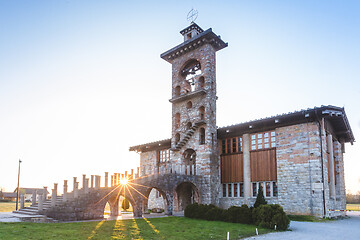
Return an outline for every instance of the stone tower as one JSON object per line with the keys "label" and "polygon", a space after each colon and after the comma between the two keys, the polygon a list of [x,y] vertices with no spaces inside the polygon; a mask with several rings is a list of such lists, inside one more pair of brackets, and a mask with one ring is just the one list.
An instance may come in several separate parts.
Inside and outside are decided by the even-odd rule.
{"label": "stone tower", "polygon": [[172,104],[172,127],[171,148],[170,157],[173,168],[177,171],[192,175],[202,176],[203,180],[200,186],[196,186],[199,197],[199,202],[207,204],[211,203],[217,204],[220,180],[219,179],[219,164],[217,138],[216,115],[216,51],[221,50],[228,45],[213,33],[211,28],[205,31],[199,27],[196,23],[191,23],[191,25],[179,32],[184,36],[184,42],[162,54],[160,57],[172,64],[172,97],[170,101]]}

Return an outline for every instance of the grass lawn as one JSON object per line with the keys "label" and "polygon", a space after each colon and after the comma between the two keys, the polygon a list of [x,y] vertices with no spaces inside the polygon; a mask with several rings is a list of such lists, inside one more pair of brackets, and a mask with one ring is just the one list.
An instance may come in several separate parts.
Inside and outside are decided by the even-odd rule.
{"label": "grass lawn", "polygon": [[288,215],[289,219],[292,221],[310,222],[320,222],[331,221],[334,219],[323,218],[314,216],[304,215]]}
{"label": "grass lawn", "polygon": [[[16,202],[0,202],[0,212],[11,212],[15,210],[16,208]],[[25,208],[26,207],[31,205],[31,202],[26,202],[25,204]],[[20,209],[20,202],[18,206]]]}
{"label": "grass lawn", "polygon": [[356,211],[360,211],[360,204],[347,204],[346,207],[347,210]]}
{"label": "grass lawn", "polygon": [[[250,225],[212,221],[198,220],[180,217],[166,217],[164,218],[137,219],[110,221],[79,222],[71,223],[0,223],[0,239],[68,239],[155,239],[183,239],[190,240],[226,239],[227,232],[230,232],[230,239],[238,239],[255,235],[255,231],[256,226]],[[272,231],[268,229],[258,228],[259,234],[267,233]]]}

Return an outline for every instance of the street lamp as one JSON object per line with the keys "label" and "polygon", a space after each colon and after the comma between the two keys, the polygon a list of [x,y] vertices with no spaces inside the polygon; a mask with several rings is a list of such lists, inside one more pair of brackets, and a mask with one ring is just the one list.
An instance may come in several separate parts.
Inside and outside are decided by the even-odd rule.
{"label": "street lamp", "polygon": [[22,161],[19,159],[18,174],[17,190],[16,203],[16,210],[18,210],[18,206],[19,192],[19,187],[20,173],[20,165]]}

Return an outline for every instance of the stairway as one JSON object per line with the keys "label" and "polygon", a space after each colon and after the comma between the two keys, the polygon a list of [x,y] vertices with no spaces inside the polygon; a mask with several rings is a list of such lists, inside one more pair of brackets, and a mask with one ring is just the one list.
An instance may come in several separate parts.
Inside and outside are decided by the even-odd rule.
{"label": "stairway", "polygon": [[204,124],[205,124],[205,121],[203,120],[200,121],[195,123],[191,128],[187,130],[184,137],[179,141],[174,149],[171,150],[175,151],[179,151],[189,140],[194,134],[199,127]]}
{"label": "stairway", "polygon": [[[13,213],[16,213],[28,215],[39,215],[38,210],[38,203],[37,203],[27,207],[26,207],[22,209],[16,210],[18,211],[13,211]],[[51,199],[47,199],[43,204],[43,210],[46,210],[50,208],[51,206]],[[57,204],[62,202],[63,200],[63,196],[57,196],[56,203]]]}

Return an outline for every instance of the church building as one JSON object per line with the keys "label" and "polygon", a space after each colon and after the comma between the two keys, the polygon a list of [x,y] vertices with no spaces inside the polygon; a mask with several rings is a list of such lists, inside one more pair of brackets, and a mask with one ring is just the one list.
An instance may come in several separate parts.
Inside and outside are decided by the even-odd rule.
{"label": "church building", "polygon": [[[189,204],[195,202],[206,204],[213,204],[223,208],[245,204],[253,206],[261,185],[266,202],[280,204],[288,214],[302,214],[329,217],[344,213],[346,207],[343,152],[345,152],[345,143],[355,142],[344,108],[333,106],[322,106],[279,115],[219,128],[216,124],[216,52],[229,45],[210,29],[204,30],[194,22],[180,32],[184,39],[182,43],[161,54],[161,58],[170,63],[172,67],[172,97],[169,101],[172,105],[172,129],[171,138],[130,147],[130,151],[140,152],[140,176],[167,174],[190,175],[197,179],[196,182],[185,182],[175,188],[174,211],[181,211]],[[155,200],[155,195],[148,200]]]}

